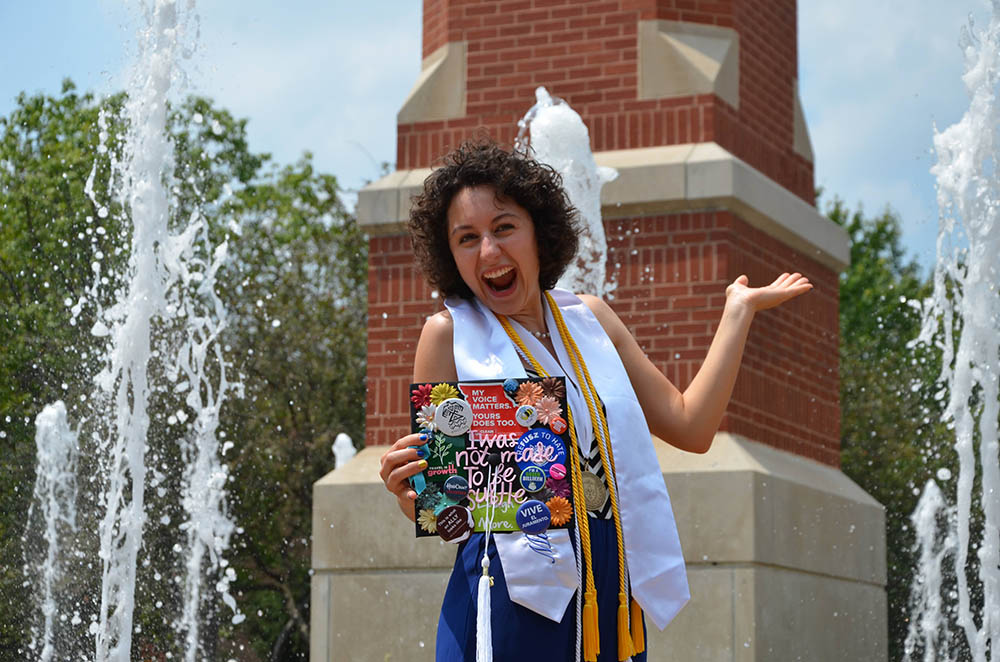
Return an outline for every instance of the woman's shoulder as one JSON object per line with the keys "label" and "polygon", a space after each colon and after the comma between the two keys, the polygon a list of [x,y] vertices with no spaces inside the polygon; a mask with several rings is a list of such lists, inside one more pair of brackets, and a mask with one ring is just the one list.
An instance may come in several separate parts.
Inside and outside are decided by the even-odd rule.
{"label": "woman's shoulder", "polygon": [[447,334],[449,341],[454,328],[454,322],[451,313],[446,308],[426,318],[422,333],[437,335]]}
{"label": "woman's shoulder", "polygon": [[454,323],[451,314],[445,309],[427,318],[422,329],[416,350],[414,365],[414,381],[427,381],[431,380],[448,381],[454,381],[458,378],[455,372],[453,346],[453,337]]}
{"label": "woman's shoulder", "polygon": [[605,301],[601,298],[591,294],[581,293],[574,295],[583,302],[596,315],[600,312],[602,313],[606,310],[610,311],[610,308]]}

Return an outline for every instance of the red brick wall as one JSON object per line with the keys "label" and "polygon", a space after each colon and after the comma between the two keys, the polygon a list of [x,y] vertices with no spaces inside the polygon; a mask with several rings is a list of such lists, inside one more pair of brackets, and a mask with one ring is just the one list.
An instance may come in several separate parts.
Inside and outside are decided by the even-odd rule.
{"label": "red brick wall", "polygon": [[[534,89],[541,84],[573,106],[590,128],[592,147],[595,151],[714,141],[812,204],[814,194],[812,165],[793,151],[794,81],[797,75],[796,0],[424,0],[424,57],[449,41],[468,42],[466,118],[398,125],[397,169],[427,167],[459,143],[486,132],[502,143],[512,144],[518,120],[534,102]],[[638,21],[648,19],[678,20],[731,27],[740,34],[740,107],[738,111],[712,94],[653,100],[637,100]]]}
{"label": "red brick wall", "polygon": [[[398,125],[398,169],[425,167],[462,141],[486,132],[501,143],[512,144],[518,120],[533,103],[536,85],[566,99],[588,124],[594,151],[707,141],[715,141],[807,201],[813,198],[813,166],[792,151],[796,61],[796,0],[424,0],[424,57],[449,41],[468,41],[467,117],[455,120]],[[704,357],[721,314],[726,286],[744,272],[754,285],[770,282],[782,269],[797,268],[817,286],[809,295],[758,316],[752,328],[741,372],[721,429],[834,465],[839,465],[838,341],[837,274],[722,210],[608,221],[609,277],[617,283],[611,303],[655,362],[680,389],[687,386]],[[408,431],[408,386],[417,338],[425,317],[442,308],[414,266],[408,237],[397,235],[370,238],[367,444],[388,444]],[[641,102],[637,97],[637,21],[648,19],[678,20],[732,27],[740,33],[740,109],[736,110],[712,94]]]}
{"label": "red brick wall", "polygon": [[[754,322],[734,395],[721,427],[727,431],[836,466],[839,462],[839,421],[837,351],[837,277],[831,270],[796,252],[723,210],[607,221],[605,225],[609,243],[609,278],[618,283],[610,302],[654,362],[681,390],[688,385],[702,362],[720,317],[726,285],[745,272],[753,284],[765,284],[791,265],[808,275],[816,290],[777,309],[761,313]],[[370,239],[367,444],[389,443],[408,431],[407,386],[411,377],[413,354],[422,321],[441,307],[413,265],[408,239],[400,235]]]}
{"label": "red brick wall", "polygon": [[793,250],[726,211],[708,211],[609,221],[605,223],[609,246],[609,279],[618,283],[611,304],[655,364],[682,390],[690,383],[702,363],[720,319],[727,285],[745,272],[753,286],[766,284],[791,267],[804,273],[816,287],[811,293],[757,316],[750,331],[740,375],[720,429],[839,467],[838,326],[838,281],[835,272]]}
{"label": "red brick wall", "polygon": [[438,300],[432,299],[432,291],[415,265],[409,237],[404,235],[370,237],[369,243],[366,435],[365,444],[390,444],[400,436],[409,432],[409,404],[407,386],[412,378],[413,358],[420,331],[426,318],[443,307]]}

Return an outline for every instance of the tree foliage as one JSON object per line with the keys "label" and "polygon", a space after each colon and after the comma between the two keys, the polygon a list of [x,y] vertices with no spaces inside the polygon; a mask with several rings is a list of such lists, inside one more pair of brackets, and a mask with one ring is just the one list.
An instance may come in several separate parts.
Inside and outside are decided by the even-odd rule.
{"label": "tree foliage", "polygon": [[935,396],[941,356],[934,349],[911,344],[920,332],[922,301],[931,294],[931,284],[915,260],[907,260],[901,242],[900,219],[889,210],[875,217],[865,217],[861,211],[851,212],[837,199],[828,210],[829,217],[847,230],[851,241],[851,263],[840,282],[840,378],[842,467],[845,473],[886,507],[887,583],[890,659],[901,659],[908,623],[910,586],[914,576],[915,559],[909,517],[916,506],[922,487],[940,466],[953,466],[953,453],[947,433],[941,422],[942,406]]}
{"label": "tree foliage", "polygon": [[[23,608],[30,591],[24,586],[22,541],[34,480],[34,419],[44,404],[68,397],[76,372],[94,368],[86,313],[75,327],[67,324],[70,313],[65,301],[76,302],[92,281],[91,262],[99,252],[114,262],[116,229],[98,220],[98,208],[83,191],[89,174],[94,167],[100,105],[89,95],[79,96],[68,82],[58,98],[20,95],[12,115],[0,119],[0,348],[0,496],[0,649],[17,659],[31,612]],[[120,105],[120,97],[103,102],[108,110]],[[107,176],[106,165],[100,174]]]}
{"label": "tree foliage", "polygon": [[[189,98],[172,110],[168,127],[176,151],[170,183],[173,227],[181,227],[196,210],[206,221],[212,246],[227,241],[229,258],[217,289],[228,310],[222,337],[230,377],[239,379],[242,397],[229,400],[221,414],[230,471],[230,512],[240,528],[227,559],[238,575],[233,587],[246,621],[234,627],[222,611],[209,618],[209,649],[239,659],[305,660],[308,645],[309,541],[312,483],[332,467],[331,442],[339,431],[363,439],[366,241],[341,202],[336,178],[315,171],[307,153],[298,163],[279,168],[247,146],[245,123],[203,98]],[[24,531],[34,478],[34,418],[45,403],[65,399],[76,428],[100,360],[101,340],[90,334],[98,308],[109,306],[119,292],[129,238],[125,214],[108,186],[111,160],[121,157],[123,94],[106,99],[80,95],[67,80],[60,95],[20,95],[10,117],[0,118],[0,369],[0,660],[23,660],[33,608],[22,559],[38,541]],[[147,520],[143,556],[153,561],[140,570],[140,582],[166,587],[178,561],[170,558],[180,511],[175,488],[179,485],[178,455],[171,445],[171,429],[162,423],[151,433],[149,461],[157,485],[148,496],[157,516]],[[134,649],[155,660],[173,648],[170,609],[177,597],[165,589],[165,608],[140,590]],[[168,388],[162,387],[152,415],[162,421],[173,405]],[[95,261],[106,281],[95,279]]]}
{"label": "tree foliage", "polygon": [[222,426],[232,431],[242,449],[234,464],[234,515],[248,533],[241,537],[237,550],[241,570],[238,587],[245,593],[243,609],[262,616],[251,620],[246,628],[258,644],[268,643],[268,654],[287,651],[281,659],[307,659],[312,484],[331,468],[331,451],[336,433],[343,431],[360,440],[364,415],[366,273],[366,242],[339,202],[334,177],[315,174],[307,160],[277,172],[271,183],[247,187],[221,214],[241,223],[236,262],[241,278],[226,296],[235,326],[230,338],[234,355],[244,357],[245,406],[231,409]]}

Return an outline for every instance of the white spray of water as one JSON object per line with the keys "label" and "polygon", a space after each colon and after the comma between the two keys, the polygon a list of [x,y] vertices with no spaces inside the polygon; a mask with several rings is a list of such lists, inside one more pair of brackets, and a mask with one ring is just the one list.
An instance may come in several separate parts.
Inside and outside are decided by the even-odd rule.
{"label": "white spray of water", "polygon": [[[137,562],[145,519],[146,456],[151,380],[148,374],[153,326],[157,320],[185,319],[183,340],[163,342],[160,353],[174,382],[182,372],[186,380],[174,387],[174,393],[188,389],[185,403],[197,414],[180,447],[185,463],[181,501],[188,519],[181,526],[187,541],[186,577],[179,630],[185,634],[185,660],[193,662],[199,650],[198,612],[203,600],[202,572],[222,573],[216,587],[235,614],[234,623],[243,620],[227,587],[235,576],[223,557],[234,527],[225,510],[225,490],[229,470],[220,462],[217,428],[220,407],[232,385],[227,382],[223,357],[216,341],[225,324],[225,311],[216,293],[216,274],[226,257],[225,243],[211,252],[211,258],[199,259],[197,247],[208,245],[207,227],[196,211],[183,231],[173,237],[168,230],[169,200],[164,180],[172,172],[173,156],[166,132],[167,95],[173,81],[181,75],[177,64],[194,3],[177,0],[158,0],[146,9],[147,27],[141,32],[137,60],[130,80],[124,160],[112,178],[119,181],[121,202],[132,218],[132,243],[123,297],[93,326],[92,333],[111,339],[104,369],[96,381],[113,409],[111,433],[100,448],[107,482],[100,503],[106,510],[99,527],[102,580],[99,620],[92,624],[97,662],[126,662],[130,660]],[[218,373],[213,383],[209,362]]]}
{"label": "white spray of water", "polygon": [[[186,534],[186,577],[180,629],[186,636],[185,662],[194,662],[199,646],[200,624],[199,613],[204,597],[202,591],[204,571],[216,573],[224,568],[215,586],[225,603],[234,613],[232,621],[235,625],[244,619],[228,589],[236,574],[223,557],[235,527],[227,512],[225,485],[229,477],[228,467],[221,462],[219,439],[225,435],[218,431],[220,409],[232,385],[227,381],[224,357],[217,339],[225,325],[226,313],[223,303],[217,295],[217,272],[226,259],[227,246],[224,242],[216,248],[209,263],[198,259],[194,252],[196,237],[204,232],[203,242],[208,243],[205,222],[194,219],[186,230],[166,243],[162,256],[165,266],[180,279],[179,287],[171,290],[167,311],[186,319],[185,329],[186,339],[175,354],[176,364],[168,370],[168,378],[176,382],[180,374],[185,378],[174,387],[175,392],[188,391],[184,403],[196,413],[192,428],[180,441],[184,466],[182,505],[188,518],[180,527]],[[209,365],[214,365],[219,371],[217,382],[213,382]],[[200,301],[208,301],[211,307],[203,311]],[[193,288],[195,297],[181,296]]]}
{"label": "white spray of water", "polygon": [[956,527],[956,514],[954,508],[948,506],[940,489],[934,481],[928,481],[916,509],[910,519],[913,525],[919,553],[918,563],[922,573],[915,578],[911,590],[915,612],[904,644],[905,660],[909,661],[916,660],[919,653],[923,662],[942,662],[949,651],[952,634],[946,614],[944,595],[944,576],[948,571],[945,564],[954,559],[957,543],[954,534]]}
{"label": "white spray of water", "polygon": [[106,509],[100,524],[100,557],[103,565],[99,620],[94,626],[97,661],[126,662],[130,659],[136,576],[136,564],[145,518],[145,458],[149,420],[147,410],[150,390],[148,376],[152,320],[164,310],[164,282],[169,278],[158,258],[158,247],[167,240],[168,201],[161,180],[170,162],[170,147],[166,138],[166,96],[173,74],[176,47],[177,9],[173,3],[158,3],[139,45],[139,56],[133,73],[127,110],[129,125],[125,144],[124,201],[132,216],[132,246],[127,270],[128,283],[125,297],[107,313],[111,324],[103,323],[99,332],[109,328],[112,341],[106,370],[99,375],[98,384],[114,403],[113,430],[102,455],[106,458],[107,482],[100,504]]}
{"label": "white spray of water", "polygon": [[549,165],[562,176],[564,188],[570,201],[579,212],[581,228],[579,250],[576,258],[568,267],[558,283],[559,287],[575,292],[588,293],[602,296],[614,288],[608,284],[606,273],[607,245],[601,213],[600,193],[604,184],[615,179],[618,174],[614,169],[597,166],[590,148],[589,132],[579,115],[561,99],[551,97],[543,86],[536,89],[537,102],[518,123],[519,131],[514,148],[528,153],[529,135],[531,155],[539,162]]}
{"label": "white spray of water", "polygon": [[[967,65],[963,79],[970,96],[970,107],[959,122],[933,137],[938,160],[931,172],[936,176],[941,220],[937,246],[938,257],[934,277],[934,292],[919,340],[929,344],[939,337],[944,360],[941,378],[947,389],[946,419],[954,428],[959,466],[956,501],[954,570],[957,587],[955,617],[976,662],[1000,659],[995,649],[1000,645],[1000,459],[998,455],[998,425],[1000,362],[1000,297],[997,290],[1000,247],[1000,193],[998,139],[1000,124],[997,89],[1000,81],[1000,0],[992,0],[992,16],[985,30],[965,29],[961,41]],[[911,617],[911,636],[933,644],[938,626],[919,612]],[[981,508],[984,520],[982,539],[971,542],[970,521],[974,505]],[[966,571],[970,542],[977,548],[979,567],[978,577],[969,578]],[[977,465],[975,445],[979,446],[978,466],[983,481],[978,504],[974,503],[973,488]],[[983,607],[979,614],[974,613],[970,595],[982,595]],[[925,651],[925,659],[944,659],[947,650]],[[920,569],[924,576],[933,569]]]}
{"label": "white spray of water", "polygon": [[58,609],[57,584],[62,573],[60,561],[65,535],[76,531],[76,510],[77,488],[76,472],[78,455],[77,434],[69,428],[64,402],[58,401],[45,407],[36,418],[37,465],[32,507],[29,511],[28,519],[40,518],[47,544],[46,555],[34,570],[39,577],[39,592],[36,598],[40,604],[43,620],[41,633],[33,629],[30,649],[36,651],[41,647],[38,658],[39,662],[49,662],[55,658],[55,629]]}
{"label": "white spray of water", "polygon": [[335,467],[339,468],[343,466],[353,458],[357,452],[350,437],[346,434],[341,432],[337,436],[332,447],[332,451],[335,457]]}

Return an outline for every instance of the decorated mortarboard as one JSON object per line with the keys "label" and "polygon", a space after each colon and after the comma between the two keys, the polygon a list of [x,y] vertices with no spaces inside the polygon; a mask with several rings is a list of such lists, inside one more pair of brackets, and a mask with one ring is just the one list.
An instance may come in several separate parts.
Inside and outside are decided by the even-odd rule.
{"label": "decorated mortarboard", "polygon": [[[482,381],[419,383],[410,385],[411,430],[428,434],[425,452],[426,467],[413,481],[414,489],[419,492],[416,501],[416,537],[439,536],[454,543],[465,539],[470,531],[485,532],[488,516],[492,516],[492,533],[525,531],[536,534],[550,528],[569,528],[572,510],[571,490],[549,490],[553,475],[559,477],[557,488],[568,484],[570,438],[566,427],[567,407],[564,377],[545,377]],[[543,498],[558,497],[556,512],[542,518],[538,512],[550,510]],[[496,508],[486,511],[491,501]]]}

